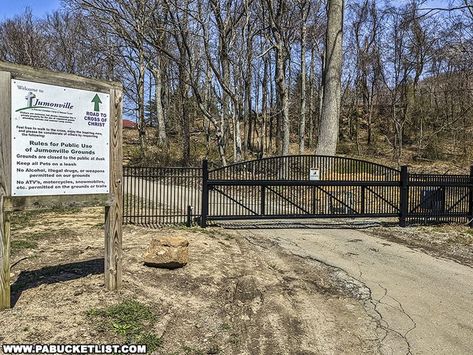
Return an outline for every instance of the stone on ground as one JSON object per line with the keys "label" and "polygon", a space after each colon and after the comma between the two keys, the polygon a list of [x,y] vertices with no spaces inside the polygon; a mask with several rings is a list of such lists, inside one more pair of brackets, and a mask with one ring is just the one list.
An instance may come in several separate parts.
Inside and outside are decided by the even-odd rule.
{"label": "stone on ground", "polygon": [[154,238],[150,244],[144,255],[144,264],[148,266],[171,269],[179,268],[185,266],[188,262],[188,247],[189,243],[186,238],[177,236]]}

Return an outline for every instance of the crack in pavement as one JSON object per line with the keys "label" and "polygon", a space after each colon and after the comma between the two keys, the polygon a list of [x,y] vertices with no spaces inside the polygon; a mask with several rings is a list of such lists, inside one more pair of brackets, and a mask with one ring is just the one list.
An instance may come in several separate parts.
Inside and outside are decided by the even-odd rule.
{"label": "crack in pavement", "polygon": [[[369,293],[368,299],[372,306],[374,311],[378,315],[379,319],[378,325],[385,331],[385,336],[381,339],[381,343],[385,341],[390,331],[402,338],[406,344],[407,348],[406,355],[411,355],[412,353],[411,344],[407,338],[407,334],[416,328],[416,323],[409,314],[407,314],[399,301],[393,297],[388,294],[388,290],[379,283],[376,284],[384,291],[383,296],[377,300],[374,297],[371,288],[367,285],[367,281],[363,280],[364,278],[363,273],[359,264],[355,262],[359,270],[359,279],[356,279],[360,282],[368,289]],[[401,310],[401,313],[405,314],[413,324],[413,326],[403,334],[400,332],[392,328],[388,321],[386,320],[378,309],[378,305],[384,305],[388,307],[395,308],[389,304],[381,301],[386,297],[388,297],[392,299],[398,304],[400,308],[396,310]],[[385,323],[385,325],[381,324],[381,321]]]}
{"label": "crack in pavement", "polygon": [[[275,250],[276,253],[280,253],[290,260],[292,258],[299,263],[309,262],[313,262],[316,266],[320,267],[318,264],[325,266],[329,270],[329,274],[336,274],[333,280],[336,281],[337,291],[337,298],[341,296],[348,299],[355,299],[362,300],[366,295],[360,297],[358,293],[354,293],[353,290],[358,290],[365,287],[354,278],[349,276],[343,269],[308,256],[307,257],[299,255],[283,247],[276,241],[269,239],[262,239],[257,237],[257,235],[250,231],[247,231],[248,235],[243,235],[241,240],[245,240],[248,244],[252,245],[261,251],[268,251]],[[351,334],[361,343],[368,341],[373,342],[373,346],[379,350],[380,346],[379,336],[374,329],[374,334],[370,334],[370,337],[362,337],[355,334]],[[300,281],[313,284],[313,281],[302,277],[297,278],[293,277],[280,276],[276,273],[275,277],[283,284],[287,283],[288,279],[294,281]],[[282,269],[266,264],[270,269],[281,273]],[[320,314],[326,322],[333,322],[333,320],[328,320],[325,314]],[[292,298],[287,296],[283,295],[290,303],[294,302]],[[372,322],[372,317],[368,312],[367,317],[368,322]],[[375,320],[373,327],[381,328]],[[364,308],[364,304],[360,302],[361,307],[360,311]],[[343,277],[343,282],[341,282],[338,276]],[[345,287],[349,284],[354,286],[350,287]],[[314,292],[313,289],[305,291]],[[342,293],[338,292],[343,289]]]}
{"label": "crack in pavement", "polygon": [[[385,295],[378,300],[374,299],[371,288],[367,286],[365,281],[359,280],[363,278],[363,274],[360,267],[358,263],[356,263],[358,267],[359,271],[359,279],[357,279],[368,291],[368,296],[366,300],[372,306],[372,310],[375,312],[378,317],[377,318],[368,312],[368,315],[372,318],[379,328],[384,331],[384,336],[380,340],[380,344],[378,349],[381,353],[381,345],[385,340],[389,334],[389,331],[394,331],[390,327],[388,322],[384,319],[381,313],[377,307],[380,300],[382,300]],[[364,308],[369,308],[366,304]],[[384,322],[384,324],[381,323]]]}
{"label": "crack in pavement", "polygon": [[[412,355],[412,350],[411,345],[407,337],[409,333],[417,327],[417,325],[413,318],[407,313],[399,300],[388,294],[388,290],[378,282],[377,284],[384,292],[383,296],[379,299],[375,299],[372,291],[364,277],[360,264],[354,261],[353,262],[357,265],[359,272],[358,278],[350,275],[347,271],[340,267],[334,265],[310,255],[302,255],[285,248],[283,249],[295,256],[301,257],[301,258],[319,263],[327,267],[332,268],[341,272],[350,278],[354,279],[360,283],[367,291],[367,296],[364,302],[371,304],[371,307],[367,307],[365,303],[365,308],[370,308],[376,313],[377,317],[372,314],[368,311],[368,315],[371,317],[378,327],[384,331],[384,335],[380,340],[380,344],[378,348],[382,353],[381,346],[391,332],[395,334],[404,341],[407,347],[406,355]],[[392,327],[378,308],[379,304],[396,309],[406,316],[412,324],[412,325],[404,334]],[[259,243],[255,243],[256,235],[252,231],[247,231],[253,236],[252,240],[246,236],[245,239],[250,243],[266,249],[268,249]],[[385,302],[382,302],[385,297],[392,299],[399,307],[399,309]],[[298,249],[303,250],[303,248],[293,241],[284,239],[283,241],[292,245]],[[282,238],[275,238],[271,243],[281,246]],[[346,278],[344,282],[349,282]]]}
{"label": "crack in pavement", "polygon": [[388,297],[394,301],[399,305],[399,309],[412,323],[412,327],[407,330],[403,335],[403,337],[405,340],[408,346],[408,354],[411,354],[411,347],[407,337],[408,334],[417,327],[417,323],[414,320],[405,310],[401,303],[397,299],[390,295],[388,295],[388,290],[379,283],[378,284],[379,287],[385,290],[385,294],[383,296],[379,301],[380,304],[383,304],[387,306],[394,307],[390,305],[389,304],[381,302],[381,301],[385,296]]}

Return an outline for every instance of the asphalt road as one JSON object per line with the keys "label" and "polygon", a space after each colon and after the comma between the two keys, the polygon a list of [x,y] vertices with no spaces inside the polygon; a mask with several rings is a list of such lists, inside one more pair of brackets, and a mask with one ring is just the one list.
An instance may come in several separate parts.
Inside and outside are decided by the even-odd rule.
{"label": "asphalt road", "polygon": [[382,352],[389,354],[473,354],[473,269],[449,260],[438,259],[422,252],[368,235],[359,230],[341,229],[280,229],[276,230],[253,229],[245,231],[257,238],[270,238],[291,253],[312,258],[340,269],[369,288],[371,295],[366,305],[381,326]]}

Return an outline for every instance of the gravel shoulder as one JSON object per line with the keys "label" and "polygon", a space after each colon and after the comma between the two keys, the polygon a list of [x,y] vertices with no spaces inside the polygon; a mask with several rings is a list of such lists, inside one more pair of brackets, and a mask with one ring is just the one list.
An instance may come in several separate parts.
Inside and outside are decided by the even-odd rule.
{"label": "gravel shoulder", "polygon": [[453,260],[461,264],[473,267],[473,229],[466,226],[450,225],[444,225],[440,226],[420,226],[403,228],[399,227],[378,227],[365,230],[370,235],[401,244],[405,245],[411,248],[420,250],[433,256]]}

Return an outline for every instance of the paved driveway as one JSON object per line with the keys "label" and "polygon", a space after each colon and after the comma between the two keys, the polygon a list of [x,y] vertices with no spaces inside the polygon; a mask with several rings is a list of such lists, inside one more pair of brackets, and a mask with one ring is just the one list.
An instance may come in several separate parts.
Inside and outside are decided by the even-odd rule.
{"label": "paved driveway", "polygon": [[276,230],[254,229],[244,231],[258,238],[270,238],[290,252],[305,257],[309,257],[341,269],[370,288],[371,296],[368,307],[379,320],[384,329],[383,352],[398,354],[473,354],[473,269],[449,260],[439,259],[399,244],[384,241],[358,230],[344,229],[280,229]]}

